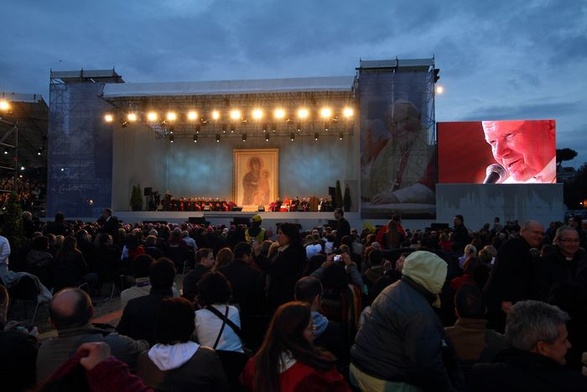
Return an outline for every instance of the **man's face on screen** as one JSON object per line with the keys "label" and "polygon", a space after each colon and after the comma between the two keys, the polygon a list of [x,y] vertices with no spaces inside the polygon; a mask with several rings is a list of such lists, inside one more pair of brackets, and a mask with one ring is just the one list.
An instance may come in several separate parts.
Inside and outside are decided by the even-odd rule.
{"label": "man's face on screen", "polygon": [[541,172],[554,156],[554,130],[549,129],[548,122],[514,121],[498,121],[494,122],[483,122],[485,139],[491,146],[493,155],[496,161],[503,166],[516,181],[527,181]]}

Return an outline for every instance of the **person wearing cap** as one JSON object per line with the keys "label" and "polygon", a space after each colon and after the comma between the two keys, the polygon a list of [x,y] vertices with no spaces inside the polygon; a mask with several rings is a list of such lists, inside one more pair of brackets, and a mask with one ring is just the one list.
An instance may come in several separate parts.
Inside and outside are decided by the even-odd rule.
{"label": "person wearing cap", "polygon": [[465,379],[452,357],[454,367],[445,362],[450,358],[443,326],[433,307],[440,307],[439,296],[447,275],[447,263],[434,253],[423,251],[415,251],[406,257],[401,280],[385,288],[372,303],[371,310],[357,334],[351,352],[350,378],[354,385],[365,391],[452,391],[461,390]]}
{"label": "person wearing cap", "polygon": [[252,222],[251,227],[247,228],[245,232],[245,237],[247,242],[256,241],[260,244],[267,239],[266,229],[261,227],[262,219],[260,215],[257,214],[252,217]]}

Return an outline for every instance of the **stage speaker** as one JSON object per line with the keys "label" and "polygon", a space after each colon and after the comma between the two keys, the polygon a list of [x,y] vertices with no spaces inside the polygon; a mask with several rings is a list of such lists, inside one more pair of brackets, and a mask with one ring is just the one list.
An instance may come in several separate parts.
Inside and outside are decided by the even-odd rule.
{"label": "stage speaker", "polygon": [[265,207],[261,205],[262,206],[258,206],[258,212],[263,212],[265,211]]}
{"label": "stage speaker", "polygon": [[236,226],[239,225],[245,225],[250,226],[250,218],[246,217],[234,217],[232,222],[230,223]]}
{"label": "stage speaker", "polygon": [[207,205],[203,207],[203,211],[211,211],[211,207]]}
{"label": "stage speaker", "polygon": [[192,224],[206,225],[205,217],[188,217],[188,222]]}
{"label": "stage speaker", "polygon": [[152,187],[145,187],[144,190],[144,196],[150,196],[152,193]]}
{"label": "stage speaker", "polygon": [[437,231],[448,229],[449,229],[449,224],[447,223],[431,223],[430,226],[431,229]]}
{"label": "stage speaker", "polygon": [[242,211],[243,207],[241,206],[233,206],[231,210],[234,211]]}

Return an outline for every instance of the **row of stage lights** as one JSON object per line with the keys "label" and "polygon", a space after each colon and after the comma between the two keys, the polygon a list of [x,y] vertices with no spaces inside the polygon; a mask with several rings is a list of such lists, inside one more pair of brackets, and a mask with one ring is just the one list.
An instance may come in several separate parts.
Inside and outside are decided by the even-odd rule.
{"label": "row of stage lights", "polygon": [[[194,133],[193,138],[193,142],[198,144],[199,140],[199,135]],[[293,131],[289,136],[291,141],[295,141],[296,135]],[[318,141],[320,137],[320,133],[316,132],[314,134],[314,141]],[[338,134],[338,138],[340,141],[344,140],[344,134],[345,133],[341,132]],[[170,133],[169,138],[170,143],[174,143],[175,139],[174,135]],[[216,133],[215,139],[218,144],[221,140],[221,135]],[[270,141],[270,134],[267,133],[264,135],[266,143]],[[245,142],[247,141],[247,134],[243,132],[242,137],[242,141]]]}
{"label": "row of stage lights", "polygon": [[[145,121],[152,124],[169,125],[182,120],[176,111],[168,111],[162,119],[156,111],[151,111],[147,113],[145,118],[141,118],[137,112],[130,111],[124,115],[124,117],[119,119],[123,127],[130,123],[134,123],[140,121]],[[193,110],[185,113],[185,121],[194,124],[200,123],[205,126],[210,120],[217,122],[223,119],[221,111],[217,110],[212,111],[209,117],[200,115],[197,111]],[[228,117],[233,124],[240,122],[247,124],[249,119],[241,110],[235,109],[228,112]],[[338,122],[338,118],[330,107],[323,107],[318,114],[325,121],[333,120]],[[277,121],[285,120],[289,122],[294,121],[288,115],[286,110],[282,108],[278,108],[273,111],[273,119]],[[301,108],[296,111],[296,116],[299,121],[304,121],[310,119],[311,113],[309,109],[305,108]],[[253,109],[249,116],[255,121],[260,121],[264,119],[267,114],[261,109]],[[354,114],[353,108],[349,107],[344,107],[341,113],[342,118],[349,120],[353,118]],[[116,119],[114,113],[105,113],[104,120],[108,123],[112,123]]]}

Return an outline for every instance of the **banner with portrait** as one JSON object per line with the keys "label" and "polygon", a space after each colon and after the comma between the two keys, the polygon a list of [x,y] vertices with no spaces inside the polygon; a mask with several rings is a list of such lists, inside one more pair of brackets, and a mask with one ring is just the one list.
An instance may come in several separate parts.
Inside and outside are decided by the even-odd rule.
{"label": "banner with portrait", "polygon": [[279,164],[278,149],[239,149],[233,151],[233,165],[234,169],[233,178],[233,196],[238,206],[253,206],[258,207],[262,206],[267,210],[270,203],[274,202],[278,197]]}
{"label": "banner with portrait", "polygon": [[437,172],[433,101],[433,68],[406,71],[388,69],[359,71],[359,88],[361,140],[361,218],[388,218],[393,214],[398,214],[403,217],[424,218],[435,218],[435,187]]}

